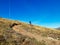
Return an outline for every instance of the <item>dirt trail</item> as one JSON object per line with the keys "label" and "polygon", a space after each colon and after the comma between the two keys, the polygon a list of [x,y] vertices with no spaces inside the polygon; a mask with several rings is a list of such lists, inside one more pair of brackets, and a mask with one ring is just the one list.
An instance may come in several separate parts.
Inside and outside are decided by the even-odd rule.
{"label": "dirt trail", "polygon": [[36,34],[32,34],[32,33],[26,31],[26,30],[19,28],[21,27],[15,26],[12,28],[17,32],[23,35],[28,36],[31,38],[35,38],[36,40],[40,41],[44,38],[41,38],[41,36]]}
{"label": "dirt trail", "polygon": [[[20,26],[15,26],[13,27],[13,30],[15,30],[17,32],[23,35],[30,37],[30,38],[35,38],[37,41],[42,41],[42,40],[45,40],[45,41],[47,40],[47,41],[59,41],[52,38],[48,38],[48,37],[42,37],[42,36],[36,34],[32,34],[32,33],[26,31],[26,30],[24,30],[24,29],[20,28]],[[60,41],[59,42],[60,42]]]}

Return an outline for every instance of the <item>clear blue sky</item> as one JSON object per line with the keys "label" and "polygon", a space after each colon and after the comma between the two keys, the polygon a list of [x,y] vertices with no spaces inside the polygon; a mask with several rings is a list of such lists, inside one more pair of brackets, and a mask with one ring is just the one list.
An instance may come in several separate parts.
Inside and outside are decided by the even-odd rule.
{"label": "clear blue sky", "polygon": [[53,28],[58,27],[60,27],[60,0],[0,0],[0,17],[8,18],[16,20],[20,20],[26,22],[30,21],[31,20],[33,24],[44,26],[52,28],[51,27]]}

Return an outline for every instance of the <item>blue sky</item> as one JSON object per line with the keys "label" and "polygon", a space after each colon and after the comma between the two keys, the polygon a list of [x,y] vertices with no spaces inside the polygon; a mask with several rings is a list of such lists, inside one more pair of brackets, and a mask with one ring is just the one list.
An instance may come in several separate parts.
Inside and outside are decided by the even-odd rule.
{"label": "blue sky", "polygon": [[53,28],[60,27],[60,0],[0,0],[0,17],[13,19],[16,20],[20,20],[25,22],[29,22],[31,20],[33,24],[38,25],[45,26],[46,27]]}

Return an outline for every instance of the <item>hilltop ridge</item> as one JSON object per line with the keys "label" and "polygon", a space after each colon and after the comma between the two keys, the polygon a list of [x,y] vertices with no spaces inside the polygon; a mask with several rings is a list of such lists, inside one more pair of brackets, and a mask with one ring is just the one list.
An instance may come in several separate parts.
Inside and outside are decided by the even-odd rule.
{"label": "hilltop ridge", "polygon": [[[4,41],[1,41],[0,45],[1,44],[2,45],[7,44],[5,45],[17,45],[15,44],[20,45],[33,45],[31,44],[36,45],[59,45],[60,43],[60,30],[53,29],[49,28],[41,27],[42,26],[31,25],[26,23],[20,22],[22,21],[12,20],[1,18],[0,18],[0,37],[1,35],[4,39]],[[13,25],[14,23],[18,24],[12,27],[10,26]],[[1,36],[0,38],[1,40]],[[8,43],[6,43],[6,42],[7,42]],[[27,44],[27,42],[28,42],[28,43]]]}

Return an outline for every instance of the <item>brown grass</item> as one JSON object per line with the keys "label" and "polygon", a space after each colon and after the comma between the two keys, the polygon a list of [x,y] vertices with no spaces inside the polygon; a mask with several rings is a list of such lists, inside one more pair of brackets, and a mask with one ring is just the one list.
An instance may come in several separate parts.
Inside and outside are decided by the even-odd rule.
{"label": "brown grass", "polygon": [[[3,38],[2,39],[5,39],[1,41],[0,40],[0,45],[60,45],[60,30],[53,29],[49,28],[42,27],[40,26],[30,25],[26,23],[21,22],[13,20],[3,19],[5,18],[0,18],[0,34]],[[17,23],[18,25],[18,26],[11,28],[10,29],[10,25],[14,24],[12,23]],[[15,28],[15,29],[14,30],[14,28]],[[26,39],[27,39],[27,40],[26,41]],[[39,40],[39,41],[38,42],[38,40]],[[1,39],[1,38],[0,38],[0,39]]]}

